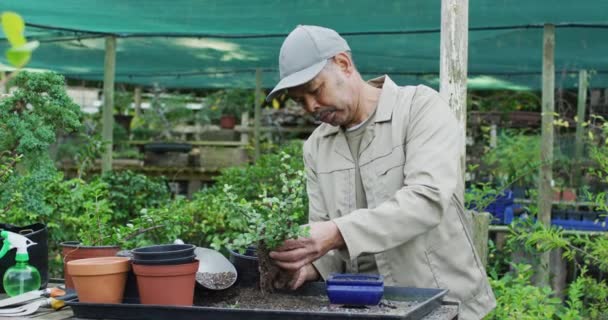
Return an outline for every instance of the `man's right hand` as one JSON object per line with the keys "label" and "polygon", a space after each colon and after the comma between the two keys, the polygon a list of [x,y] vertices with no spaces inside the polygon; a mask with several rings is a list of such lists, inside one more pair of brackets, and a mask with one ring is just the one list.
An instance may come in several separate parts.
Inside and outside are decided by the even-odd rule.
{"label": "man's right hand", "polygon": [[293,290],[297,289],[301,286],[307,281],[313,281],[319,279],[320,275],[314,266],[310,263],[305,265],[296,271],[293,276],[289,284],[290,288]]}

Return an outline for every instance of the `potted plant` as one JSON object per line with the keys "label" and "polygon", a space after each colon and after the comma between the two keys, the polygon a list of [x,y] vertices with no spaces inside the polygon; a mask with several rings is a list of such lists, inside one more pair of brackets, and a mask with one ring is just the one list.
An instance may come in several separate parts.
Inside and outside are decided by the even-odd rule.
{"label": "potted plant", "polygon": [[251,109],[253,105],[255,96],[253,91],[244,89],[226,89],[228,90],[219,91],[212,95],[213,105],[218,107],[221,113],[220,122],[220,127],[226,129],[233,129],[236,124],[236,119],[241,116],[242,113]]}
{"label": "potted plant", "polygon": [[245,218],[249,225],[248,229],[232,241],[233,247],[243,251],[248,247],[255,245],[260,276],[259,281],[259,287],[262,293],[269,293],[274,291],[274,284],[278,282],[284,284],[291,278],[274,264],[269,256],[269,252],[282,244],[285,240],[307,235],[308,229],[300,225],[306,222],[306,211],[304,205],[304,195],[305,182],[303,170],[294,169],[287,164],[289,155],[283,152],[283,171],[280,175],[281,188],[278,194],[270,195],[264,189],[257,200],[249,201],[243,199],[232,193],[230,186],[226,185],[224,191],[230,200],[227,204],[231,209],[242,214]]}

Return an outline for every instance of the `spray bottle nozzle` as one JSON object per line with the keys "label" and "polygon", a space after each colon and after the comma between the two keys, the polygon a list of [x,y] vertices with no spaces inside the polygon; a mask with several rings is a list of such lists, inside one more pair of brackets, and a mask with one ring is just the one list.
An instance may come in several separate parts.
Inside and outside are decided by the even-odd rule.
{"label": "spray bottle nozzle", "polygon": [[0,251],[0,258],[2,258],[10,249],[17,248],[16,257],[16,261],[29,261],[29,256],[27,251],[27,247],[38,244],[26,237],[22,235],[4,230],[0,232],[0,237],[4,238],[3,239],[3,245]]}

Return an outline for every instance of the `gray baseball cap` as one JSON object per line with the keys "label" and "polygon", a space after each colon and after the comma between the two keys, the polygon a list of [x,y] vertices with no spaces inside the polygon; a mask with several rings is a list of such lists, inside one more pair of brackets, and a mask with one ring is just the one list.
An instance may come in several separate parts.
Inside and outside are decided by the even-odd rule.
{"label": "gray baseball cap", "polygon": [[280,80],[265,100],[271,100],[273,96],[282,90],[301,85],[313,79],[324,67],[327,63],[328,59],[341,52],[350,51],[350,48],[345,40],[334,30],[318,26],[304,25],[299,25],[288,35],[284,41],[280,50],[279,63]]}

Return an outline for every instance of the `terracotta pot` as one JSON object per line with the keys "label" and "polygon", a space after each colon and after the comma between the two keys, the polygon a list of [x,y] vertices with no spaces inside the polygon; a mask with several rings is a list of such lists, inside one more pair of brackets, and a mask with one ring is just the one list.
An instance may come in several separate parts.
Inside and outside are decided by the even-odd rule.
{"label": "terracotta pot", "polygon": [[231,115],[222,115],[220,119],[220,127],[224,129],[232,129],[235,127],[236,123],[236,117]]}
{"label": "terracotta pot", "polygon": [[93,258],[74,260],[67,263],[73,280],[78,297],[80,302],[99,303],[113,303],[117,304],[122,302],[127,277],[127,273],[130,269],[130,259],[126,257],[101,257],[97,258]]}
{"label": "terracotta pot", "polygon": [[136,276],[140,300],[141,304],[171,305],[190,306],[193,304],[195,281],[195,275],[199,266],[199,260],[190,263],[173,265],[141,265],[133,264],[133,269]]}
{"label": "terracotta pot", "polygon": [[65,242],[60,244],[62,248],[62,256],[64,264],[64,276],[66,288],[75,288],[67,266],[67,262],[74,260],[98,257],[113,257],[121,249],[117,246],[80,246],[79,242],[73,241]]}

